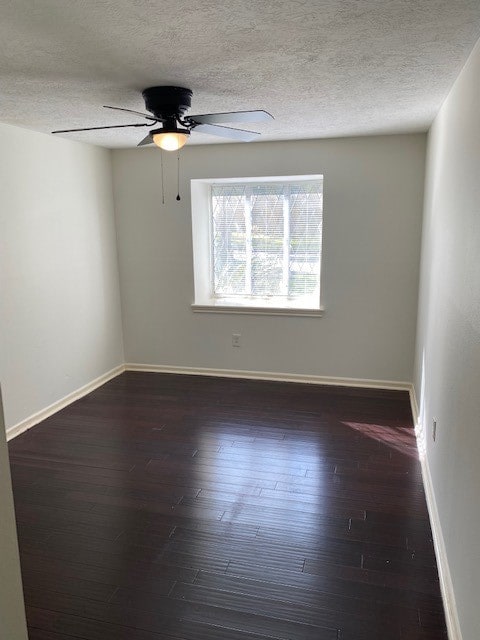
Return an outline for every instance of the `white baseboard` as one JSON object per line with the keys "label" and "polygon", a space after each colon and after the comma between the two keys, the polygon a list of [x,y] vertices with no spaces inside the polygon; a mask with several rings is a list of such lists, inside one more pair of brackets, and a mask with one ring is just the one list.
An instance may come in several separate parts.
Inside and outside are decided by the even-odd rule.
{"label": "white baseboard", "polygon": [[303,383],[322,385],[347,386],[362,388],[399,390],[411,390],[411,383],[380,380],[318,376],[241,370],[182,367],[170,365],[157,365],[129,363],[116,367],[45,408],[7,429],[7,440],[11,440],[65,407],[89,393],[125,371],[137,371],[234,378]]}
{"label": "white baseboard", "polygon": [[60,410],[94,390],[125,371],[124,365],[120,365],[93,380],[76,390],[52,404],[30,416],[26,419],[7,429],[6,432],[8,441],[23,433]]}
{"label": "white baseboard", "polygon": [[422,476],[431,525],[440,583],[442,597],[444,606],[449,640],[462,640],[462,635],[458,615],[452,579],[449,566],[447,554],[434,492],[433,484],[428,461],[425,444],[426,431],[420,416],[414,386],[410,387],[410,399],[417,440],[422,472]]}
{"label": "white baseboard", "polygon": [[405,382],[365,379],[317,376],[313,375],[280,373],[256,371],[188,367],[164,365],[157,365],[133,363],[125,363],[125,371],[134,371],[164,373],[232,378],[301,383],[323,385],[393,390],[410,390],[412,384]]}
{"label": "white baseboard", "polygon": [[415,389],[413,384],[411,382],[409,390],[410,403],[417,444],[420,460],[424,459],[426,455],[426,451],[425,434],[422,421],[420,415],[416,397]]}

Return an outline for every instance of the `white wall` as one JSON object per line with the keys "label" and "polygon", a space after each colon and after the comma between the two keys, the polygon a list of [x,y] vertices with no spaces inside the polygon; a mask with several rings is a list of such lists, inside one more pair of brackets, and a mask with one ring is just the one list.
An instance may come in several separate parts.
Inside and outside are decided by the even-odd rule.
{"label": "white wall", "polygon": [[[181,203],[176,202],[176,154],[165,156],[166,205],[162,206],[160,152],[156,148],[113,151],[115,205],[119,253],[126,362],[403,381],[411,379],[414,352],[425,153],[424,134],[313,141],[187,146],[181,152]],[[194,314],[189,306],[193,300],[193,275],[189,179],[194,178],[311,174],[325,175],[323,297],[326,310],[324,318],[307,318],[206,314]],[[231,348],[231,333],[241,333],[242,348]]]}
{"label": "white wall", "polygon": [[0,639],[5,640],[27,640],[27,635],[21,577],[19,556],[14,513],[14,509],[7,446],[6,442],[3,416],[1,390],[0,388]]}
{"label": "white wall", "polygon": [[[466,66],[457,80],[433,125],[429,136],[419,312],[415,373],[415,385],[422,423],[426,435],[427,457],[464,640],[477,640],[480,636],[479,596],[480,592],[480,463],[480,230],[480,44],[477,44]],[[434,443],[430,433],[433,418],[437,418],[437,437]]]}
{"label": "white wall", "polygon": [[2,384],[7,429],[46,407],[123,362],[123,354],[115,228],[114,224],[110,151],[4,125],[0,125],[0,380]]}

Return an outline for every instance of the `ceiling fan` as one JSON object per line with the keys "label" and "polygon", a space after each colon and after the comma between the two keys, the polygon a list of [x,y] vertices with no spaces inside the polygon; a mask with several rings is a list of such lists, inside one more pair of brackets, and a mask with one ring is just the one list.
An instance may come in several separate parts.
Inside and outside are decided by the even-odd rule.
{"label": "ceiling fan", "polygon": [[53,131],[53,134],[107,129],[137,127],[155,127],[141,140],[137,146],[154,144],[162,149],[170,151],[178,150],[185,145],[191,132],[195,131],[219,136],[239,141],[251,141],[261,134],[257,132],[224,126],[224,123],[259,123],[271,121],[274,117],[264,110],[242,111],[193,115],[184,115],[191,105],[192,91],[186,88],[171,86],[157,86],[145,89],[142,93],[148,114],[129,109],[104,105],[105,108],[131,113],[145,118],[148,122],[122,125],[115,125]]}

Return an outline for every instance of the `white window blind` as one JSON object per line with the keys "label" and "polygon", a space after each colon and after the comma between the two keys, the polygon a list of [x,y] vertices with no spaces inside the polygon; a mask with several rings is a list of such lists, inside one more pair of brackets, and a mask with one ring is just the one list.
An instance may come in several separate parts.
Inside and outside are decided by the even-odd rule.
{"label": "white window blind", "polygon": [[319,298],[322,236],[323,180],[317,179],[282,182],[246,182],[211,184],[211,233],[213,296],[217,298],[267,298],[280,299]]}

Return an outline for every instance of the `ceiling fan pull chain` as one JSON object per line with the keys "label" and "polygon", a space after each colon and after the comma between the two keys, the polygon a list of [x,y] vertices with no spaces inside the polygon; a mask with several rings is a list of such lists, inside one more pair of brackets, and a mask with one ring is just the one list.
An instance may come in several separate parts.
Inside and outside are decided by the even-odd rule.
{"label": "ceiling fan pull chain", "polygon": [[177,150],[177,193],[176,200],[179,201],[181,200],[180,193],[180,187],[179,189],[180,182],[180,152],[181,151]]}
{"label": "ceiling fan pull chain", "polygon": [[164,164],[163,153],[163,149],[160,149],[161,167],[161,179],[162,199],[162,203],[164,206],[165,202],[164,181]]}

